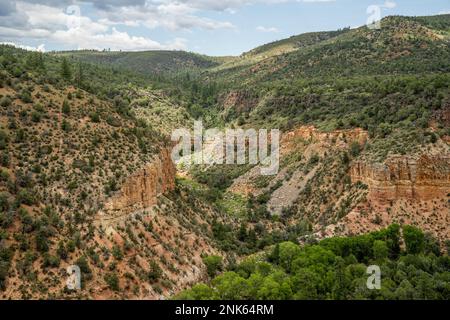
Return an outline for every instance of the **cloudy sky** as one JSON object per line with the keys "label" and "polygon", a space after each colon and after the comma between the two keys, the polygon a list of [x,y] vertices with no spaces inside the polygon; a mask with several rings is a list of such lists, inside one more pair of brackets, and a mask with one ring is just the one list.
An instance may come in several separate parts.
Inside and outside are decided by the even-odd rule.
{"label": "cloudy sky", "polygon": [[0,42],[11,43],[32,49],[37,48],[44,51],[76,49],[145,50],[165,49],[186,50],[212,55],[236,55],[265,43],[293,35],[311,31],[333,30],[344,27],[354,27],[363,25],[378,13],[382,16],[398,14],[405,15],[430,15],[442,13],[450,13],[450,0],[444,0],[195,0],[86,0],[82,1],[66,0],[0,0]]}

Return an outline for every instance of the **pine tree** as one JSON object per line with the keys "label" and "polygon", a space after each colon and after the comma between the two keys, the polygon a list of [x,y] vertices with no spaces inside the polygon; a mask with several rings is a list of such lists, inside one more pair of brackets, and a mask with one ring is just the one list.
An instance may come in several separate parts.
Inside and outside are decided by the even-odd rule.
{"label": "pine tree", "polygon": [[69,102],[65,99],[63,102],[62,108],[62,112],[67,115],[70,114],[70,106]]}
{"label": "pine tree", "polygon": [[64,57],[62,61],[61,68],[61,75],[65,80],[69,81],[71,78],[72,74],[70,65],[66,58]]}
{"label": "pine tree", "polygon": [[81,63],[82,62],[79,62],[76,75],[75,77],[77,86],[80,88],[82,87],[83,81],[83,67]]}
{"label": "pine tree", "polygon": [[38,59],[38,67],[42,69],[45,69],[44,58],[44,56],[42,52],[39,52],[37,57]]}

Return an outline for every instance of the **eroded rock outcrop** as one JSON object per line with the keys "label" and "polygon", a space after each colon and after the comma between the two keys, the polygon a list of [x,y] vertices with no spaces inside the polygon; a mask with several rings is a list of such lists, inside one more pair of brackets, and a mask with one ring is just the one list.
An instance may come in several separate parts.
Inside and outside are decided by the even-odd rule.
{"label": "eroded rock outcrop", "polygon": [[106,202],[100,215],[111,217],[127,214],[153,206],[157,203],[157,197],[166,192],[174,189],[175,185],[175,179],[176,169],[171,159],[170,150],[166,148],[162,150],[159,156],[152,162],[126,179],[117,193]]}
{"label": "eroded rock outcrop", "polygon": [[325,132],[321,131],[313,126],[302,126],[292,131],[287,133],[284,137],[284,139],[288,140],[296,137],[300,137],[306,140],[311,138],[323,141],[342,138],[351,141],[360,141],[361,143],[366,141],[368,137],[368,132],[360,128],[340,130],[336,130],[329,132]]}
{"label": "eroded rock outcrop", "polygon": [[383,163],[372,164],[361,161],[354,162],[350,170],[350,175],[353,183],[360,181],[367,185],[369,188],[368,198],[380,201],[390,201],[402,198],[418,200],[427,200],[445,197],[450,191],[450,155],[429,155],[423,154],[415,156],[393,156],[389,158]]}
{"label": "eroded rock outcrop", "polygon": [[313,126],[302,126],[283,135],[281,142],[281,152],[282,154],[291,152],[298,144],[298,139],[306,141],[316,141],[326,148],[331,147],[348,148],[350,143],[355,141],[362,145],[368,140],[368,132],[360,128],[340,130],[336,130],[329,132],[323,132]]}

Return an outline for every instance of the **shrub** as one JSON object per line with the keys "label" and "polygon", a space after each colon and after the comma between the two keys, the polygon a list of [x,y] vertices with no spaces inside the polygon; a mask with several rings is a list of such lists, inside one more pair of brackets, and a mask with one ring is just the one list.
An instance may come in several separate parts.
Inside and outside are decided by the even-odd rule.
{"label": "shrub", "polygon": [[118,260],[122,260],[123,258],[123,254],[121,248],[117,245],[116,244],[113,248],[112,255],[113,253],[114,258]]}
{"label": "shrub", "polygon": [[58,245],[57,252],[58,255],[61,259],[66,260],[68,256],[68,253],[63,241],[60,241]]}
{"label": "shrub", "polygon": [[203,257],[203,262],[206,266],[208,275],[211,277],[215,276],[217,272],[221,270],[222,268],[222,257],[214,255],[210,255],[212,256],[207,256]]}
{"label": "shrub", "polygon": [[28,103],[32,103],[32,98],[31,93],[27,90],[22,90],[21,95],[20,93],[20,98],[23,102]]}
{"label": "shrub", "polygon": [[1,212],[5,211],[9,209],[9,204],[8,197],[6,193],[2,192],[1,194],[0,192],[0,212]]}
{"label": "shrub", "polygon": [[[91,274],[91,270],[89,266],[88,262],[85,256],[82,256],[76,260],[75,264],[79,267],[82,274]],[[71,249],[71,246],[72,245],[68,244],[68,250],[70,253]],[[73,247],[74,247],[74,243],[72,242],[73,243]]]}
{"label": "shrub", "polygon": [[5,149],[7,147],[9,140],[8,136],[6,132],[2,130],[0,130],[0,149]]}
{"label": "shrub", "polygon": [[100,117],[98,113],[96,112],[91,112],[90,115],[91,121],[95,123],[99,123],[100,121]]}
{"label": "shrub", "polygon": [[115,291],[119,291],[120,290],[119,283],[119,279],[116,273],[110,273],[106,275],[105,275],[104,279],[110,288],[111,289]]}
{"label": "shrub", "polygon": [[359,143],[355,141],[351,143],[350,148],[350,152],[352,156],[352,157],[356,157],[360,154],[361,150],[361,147]]}
{"label": "shrub", "polygon": [[59,267],[60,263],[60,258],[56,256],[51,255],[47,253],[44,255],[43,262],[43,267],[46,268],[55,268]]}
{"label": "shrub", "polygon": [[20,190],[17,196],[17,201],[19,204],[32,205],[36,202],[35,201],[34,194],[30,191],[26,189],[21,189],[23,190]]}
{"label": "shrub", "polygon": [[69,132],[71,129],[70,123],[68,122],[64,119],[63,120],[61,125],[61,129],[66,132]]}
{"label": "shrub", "polygon": [[40,112],[36,111],[33,111],[31,114],[31,120],[36,123],[39,123],[41,119],[42,116]]}
{"label": "shrub", "polygon": [[150,269],[148,273],[148,279],[151,281],[155,281],[159,279],[162,276],[163,272],[159,265],[159,264],[154,261],[151,261],[150,264]]}
{"label": "shrub", "polygon": [[46,230],[43,228],[41,228],[38,232],[36,236],[36,249],[41,252],[47,252],[49,249],[49,242]]}
{"label": "shrub", "polygon": [[4,97],[0,100],[0,105],[3,107],[7,107],[11,105],[12,101],[9,97],[6,96]]}

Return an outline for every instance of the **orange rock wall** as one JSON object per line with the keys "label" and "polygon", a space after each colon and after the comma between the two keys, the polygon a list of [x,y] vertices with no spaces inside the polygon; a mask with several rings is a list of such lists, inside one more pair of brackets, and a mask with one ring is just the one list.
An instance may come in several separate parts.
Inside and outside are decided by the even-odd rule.
{"label": "orange rock wall", "polygon": [[163,149],[158,158],[154,161],[125,180],[119,192],[109,199],[104,207],[104,214],[108,215],[125,214],[150,207],[156,204],[158,196],[166,192],[174,189],[175,185],[175,179],[176,169],[171,159],[170,149]]}
{"label": "orange rock wall", "polygon": [[419,200],[427,200],[445,197],[450,193],[450,156],[437,156],[421,155],[417,157],[397,156],[389,158],[382,164],[370,164],[360,161],[355,162],[351,167],[350,174],[353,183],[360,181],[369,186],[369,198],[381,201],[389,201],[404,198]]}

